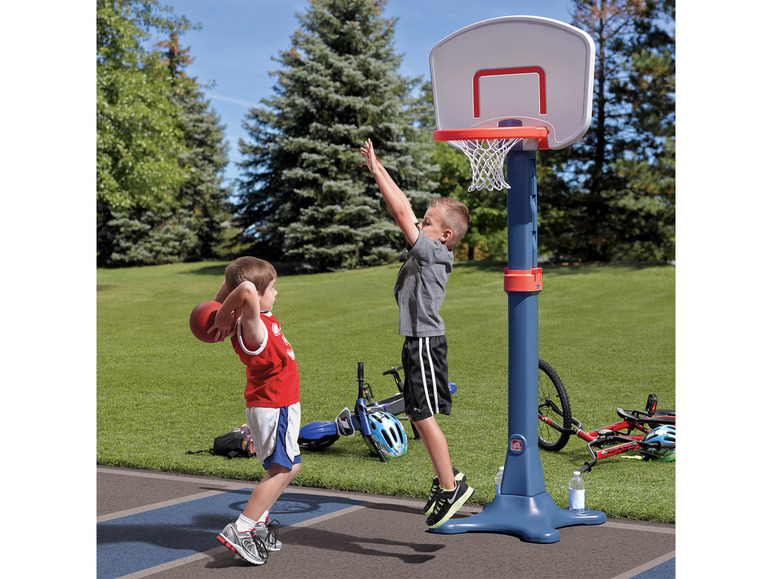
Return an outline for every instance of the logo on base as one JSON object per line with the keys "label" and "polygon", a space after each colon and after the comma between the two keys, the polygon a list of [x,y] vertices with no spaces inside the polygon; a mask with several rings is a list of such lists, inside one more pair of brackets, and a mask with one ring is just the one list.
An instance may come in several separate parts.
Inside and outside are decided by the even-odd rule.
{"label": "logo on base", "polygon": [[526,441],[524,437],[520,435],[513,435],[509,441],[509,452],[516,455],[522,454],[526,448]]}

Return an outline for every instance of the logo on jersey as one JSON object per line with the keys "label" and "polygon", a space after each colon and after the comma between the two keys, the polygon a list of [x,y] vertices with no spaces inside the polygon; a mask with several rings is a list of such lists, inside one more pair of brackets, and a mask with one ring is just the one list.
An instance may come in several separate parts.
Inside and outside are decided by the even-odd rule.
{"label": "logo on jersey", "polygon": [[272,330],[275,336],[280,336],[287,347],[286,352],[289,357],[293,360],[295,360],[295,355],[293,350],[289,342],[283,334],[278,324],[274,322],[272,328]]}

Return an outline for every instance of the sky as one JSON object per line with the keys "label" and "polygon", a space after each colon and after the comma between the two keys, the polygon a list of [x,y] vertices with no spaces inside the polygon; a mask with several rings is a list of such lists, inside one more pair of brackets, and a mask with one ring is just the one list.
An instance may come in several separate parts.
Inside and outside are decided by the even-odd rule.
{"label": "sky", "polygon": [[[278,64],[271,59],[290,46],[291,35],[300,27],[296,14],[307,11],[308,0],[160,0],[164,4],[171,7],[176,15],[184,15],[193,23],[201,24],[201,30],[187,32],[181,38],[181,45],[189,48],[194,61],[187,71],[203,85],[214,84],[205,93],[226,127],[230,162],[225,173],[226,182],[230,183],[239,175],[235,162],[239,160],[238,139],[248,137],[240,125],[250,107],[259,106],[261,99],[271,96],[275,80],[268,73],[278,69]],[[436,43],[461,28],[486,19],[509,15],[531,15],[547,17],[570,23],[570,0],[388,0],[386,17],[398,17],[394,43],[395,51],[404,56],[400,71],[403,76],[429,78],[429,53]]]}

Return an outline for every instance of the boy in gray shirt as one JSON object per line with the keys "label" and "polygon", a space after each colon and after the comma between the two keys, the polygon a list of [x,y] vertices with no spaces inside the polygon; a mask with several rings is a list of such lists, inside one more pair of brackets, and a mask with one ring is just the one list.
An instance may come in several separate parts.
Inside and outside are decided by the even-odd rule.
{"label": "boy in gray shirt", "polygon": [[427,524],[431,529],[443,525],[473,495],[474,489],[466,484],[466,477],[452,467],[446,439],[435,418],[434,414],[450,414],[451,402],[447,376],[447,345],[444,333],[444,323],[438,312],[445,295],[445,286],[452,269],[454,248],[466,232],[469,220],[469,210],[462,202],[449,198],[434,198],[421,221],[417,220],[406,196],[391,178],[374,153],[373,144],[369,139],[361,149],[364,160],[374,177],[388,208],[404,235],[409,246],[407,260],[400,269],[394,289],[399,309],[399,334],[405,337],[402,355],[405,377],[405,411],[423,441],[433,465],[435,475],[425,510]]}

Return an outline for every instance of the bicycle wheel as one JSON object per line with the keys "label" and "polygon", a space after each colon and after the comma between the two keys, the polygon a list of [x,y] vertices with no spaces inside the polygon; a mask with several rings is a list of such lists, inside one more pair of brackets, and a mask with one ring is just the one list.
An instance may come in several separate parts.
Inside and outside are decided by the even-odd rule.
{"label": "bicycle wheel", "polygon": [[[539,389],[538,410],[540,416],[545,416],[566,429],[570,429],[572,425],[570,403],[564,386],[556,371],[544,360],[539,359]],[[570,437],[571,432],[563,432],[556,429],[539,419],[538,426],[538,446],[542,449],[549,451],[559,451],[566,445]]]}

